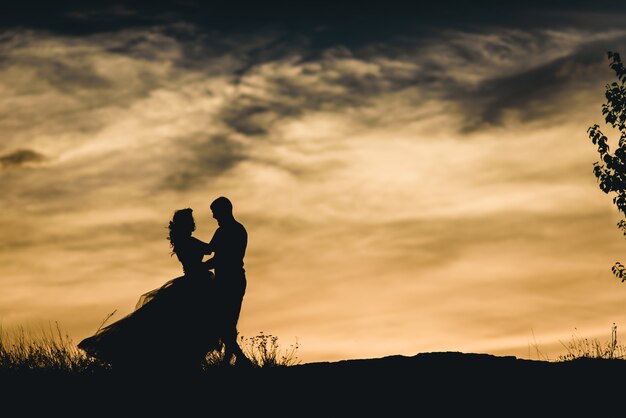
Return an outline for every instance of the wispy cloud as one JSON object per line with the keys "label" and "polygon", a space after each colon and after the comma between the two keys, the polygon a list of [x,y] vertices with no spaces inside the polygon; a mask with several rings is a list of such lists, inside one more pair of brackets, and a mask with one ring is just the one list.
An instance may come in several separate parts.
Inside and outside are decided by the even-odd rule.
{"label": "wispy cloud", "polygon": [[[482,67],[471,79],[459,83],[457,91],[445,93],[447,98],[459,102],[466,116],[465,129],[477,129],[483,126],[503,125],[507,119],[512,117],[525,122],[545,119],[546,115],[561,115],[572,111],[579,103],[571,103],[566,108],[562,105],[574,92],[599,85],[607,80],[606,65],[606,51],[626,44],[626,34],[622,31],[607,30],[603,33],[587,34],[574,31],[541,31],[535,34],[504,33],[502,37],[490,37],[469,48],[470,52],[478,48],[481,56],[473,56],[462,68],[472,67],[476,63]],[[473,72],[469,71],[465,74],[471,76]]]}
{"label": "wispy cloud", "polygon": [[23,166],[27,166],[33,164],[40,163],[46,160],[46,157],[42,154],[30,149],[19,149],[4,155],[0,155],[0,166],[5,169],[18,168]]}

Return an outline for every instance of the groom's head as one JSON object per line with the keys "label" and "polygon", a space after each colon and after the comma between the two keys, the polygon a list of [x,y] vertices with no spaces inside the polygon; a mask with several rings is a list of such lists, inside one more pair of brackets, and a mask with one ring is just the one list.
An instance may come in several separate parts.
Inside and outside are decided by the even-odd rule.
{"label": "groom's head", "polygon": [[216,199],[211,203],[210,207],[213,213],[213,217],[219,222],[226,219],[231,219],[233,216],[232,212],[233,208],[231,201],[225,197],[221,196]]}

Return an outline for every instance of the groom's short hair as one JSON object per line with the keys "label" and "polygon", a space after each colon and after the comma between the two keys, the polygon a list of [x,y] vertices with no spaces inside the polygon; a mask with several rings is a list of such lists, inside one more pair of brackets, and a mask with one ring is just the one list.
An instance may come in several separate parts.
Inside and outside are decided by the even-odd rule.
{"label": "groom's short hair", "polygon": [[211,203],[210,207],[213,211],[222,213],[227,212],[227,213],[231,213],[233,208],[231,201],[227,198],[223,196],[220,196]]}

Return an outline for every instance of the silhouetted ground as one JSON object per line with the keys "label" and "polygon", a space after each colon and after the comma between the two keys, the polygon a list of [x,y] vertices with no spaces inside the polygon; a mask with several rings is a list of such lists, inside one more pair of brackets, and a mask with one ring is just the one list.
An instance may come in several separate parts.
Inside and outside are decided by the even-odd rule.
{"label": "silhouetted ground", "polygon": [[177,417],[240,416],[257,415],[261,417],[288,416],[300,417],[371,416],[387,417],[494,416],[506,417],[525,416],[537,417],[586,416],[625,416],[626,360],[580,359],[567,362],[536,361],[480,354],[467,354],[455,352],[435,352],[416,355],[302,364],[295,366],[246,370],[233,367],[220,367],[195,375],[162,374],[156,369],[150,372],[112,373],[89,376],[41,374],[0,377],[3,388],[1,415],[13,405],[26,413],[6,416],[39,416],[43,414],[57,416],[168,416]]}

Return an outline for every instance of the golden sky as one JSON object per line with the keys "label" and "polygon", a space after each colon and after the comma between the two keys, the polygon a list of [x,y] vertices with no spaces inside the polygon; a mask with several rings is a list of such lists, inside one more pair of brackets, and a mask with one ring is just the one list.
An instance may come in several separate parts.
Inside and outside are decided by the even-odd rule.
{"label": "golden sky", "polygon": [[299,32],[276,25],[257,25],[251,30],[214,28],[179,14],[140,21],[134,9],[121,6],[103,11],[64,10],[63,18],[76,24],[71,31],[55,25],[1,21],[0,46],[0,323],[5,330],[19,325],[35,329],[56,321],[77,341],[93,333],[111,311],[115,320],[132,311],[139,295],[182,273],[168,246],[166,226],[175,209],[193,207],[200,239],[209,240],[217,226],[208,205],[221,194],[232,199],[235,215],[248,229],[249,245],[245,263],[249,283],[239,325],[240,335],[273,334],[283,348],[298,342],[298,357],[305,362],[441,351],[477,352],[537,359],[537,350],[554,359],[573,335],[607,340],[613,324],[626,329],[626,285],[611,275],[611,266],[625,254],[626,243],[616,223],[621,219],[609,196],[599,190],[591,169],[598,156],[585,131],[596,122],[606,129],[601,114],[605,83],[613,81],[606,51],[626,51],[625,14],[600,12],[544,11],[527,18],[432,26],[404,25],[391,31],[351,37],[337,29],[337,21]]}

